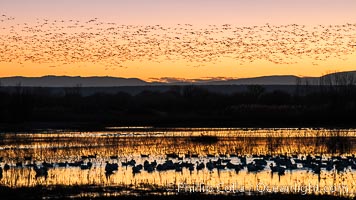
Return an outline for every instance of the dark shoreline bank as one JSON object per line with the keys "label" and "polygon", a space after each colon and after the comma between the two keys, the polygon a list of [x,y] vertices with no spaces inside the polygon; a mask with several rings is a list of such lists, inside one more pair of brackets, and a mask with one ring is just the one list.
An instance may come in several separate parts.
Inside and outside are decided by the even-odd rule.
{"label": "dark shoreline bank", "polygon": [[229,123],[218,123],[214,124],[212,123],[208,124],[202,123],[177,123],[157,124],[141,123],[137,124],[133,123],[129,124],[113,123],[102,123],[80,122],[28,122],[24,123],[0,123],[1,128],[0,133],[11,132],[30,132],[34,133],[39,132],[55,130],[65,131],[84,132],[105,131],[109,132],[113,132],[118,129],[110,127],[121,127],[124,129],[128,128],[132,130],[136,129],[140,131],[148,129],[162,129],[185,128],[218,128],[260,128],[301,128],[324,129],[352,129],[356,128],[356,125],[352,124],[303,124],[305,125],[289,123],[291,124],[283,124],[277,123],[273,124],[269,123],[241,123],[237,124]]}
{"label": "dark shoreline bank", "polygon": [[[100,130],[105,130],[105,127],[116,126],[142,126],[167,127],[291,127],[356,128],[355,116],[356,110],[356,85],[324,85],[311,87],[307,86],[294,86],[293,92],[287,92],[279,89],[273,90],[267,90],[264,86],[258,85],[246,86],[245,90],[227,94],[222,92],[218,93],[199,86],[171,86],[164,91],[153,91],[148,89],[134,95],[129,93],[121,92],[110,93],[98,92],[84,96],[82,87],[64,88],[62,94],[53,93],[52,88],[38,88],[16,87],[11,90],[7,88],[0,88],[0,131],[34,131],[40,129],[58,129],[91,131]],[[223,92],[225,86],[219,86]]]}

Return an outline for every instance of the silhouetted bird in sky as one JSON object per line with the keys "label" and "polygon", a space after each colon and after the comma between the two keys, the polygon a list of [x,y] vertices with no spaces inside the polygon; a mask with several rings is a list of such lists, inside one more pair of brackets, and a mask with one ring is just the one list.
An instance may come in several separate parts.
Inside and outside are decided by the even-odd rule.
{"label": "silhouetted bird in sky", "polygon": [[87,63],[100,64],[105,66],[108,70],[127,66],[127,62],[144,62],[183,61],[189,66],[197,67],[212,63],[216,64],[225,59],[233,60],[238,64],[244,64],[260,60],[266,61],[276,64],[293,64],[305,59],[311,59],[315,63],[333,58],[342,59],[355,53],[356,31],[356,24],[326,25],[309,26],[295,24],[281,25],[277,26],[269,24],[261,26],[237,26],[229,24],[219,25],[197,26],[190,24],[179,24],[174,26],[152,25],[122,25],[111,22],[102,22],[97,17],[83,22],[75,19],[66,20],[62,19],[53,20],[47,19],[38,19],[32,22],[18,23],[15,18],[2,14],[0,18],[0,62],[22,64],[27,63],[48,64],[48,66]]}

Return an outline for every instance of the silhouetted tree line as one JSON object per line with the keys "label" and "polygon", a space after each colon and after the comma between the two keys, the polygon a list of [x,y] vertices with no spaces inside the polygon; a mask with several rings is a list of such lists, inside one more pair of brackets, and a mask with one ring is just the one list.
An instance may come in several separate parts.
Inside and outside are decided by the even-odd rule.
{"label": "silhouetted tree line", "polygon": [[299,85],[294,93],[289,93],[277,90],[270,92],[266,92],[263,86],[257,85],[248,86],[248,91],[231,94],[214,93],[205,90],[198,86],[172,86],[169,91],[163,92],[145,91],[135,95],[120,92],[116,94],[99,93],[89,96],[81,96],[81,86],[65,89],[63,94],[52,94],[50,88],[32,88],[17,86],[14,92],[10,92],[5,88],[0,88],[0,123],[42,122],[79,122],[112,123],[126,125],[141,124],[182,126],[186,125],[209,126],[251,126],[264,125],[268,126],[285,125],[315,126],[322,125],[355,125],[356,101],[356,89],[354,84],[331,84],[321,84],[318,90],[308,90],[308,85]]}

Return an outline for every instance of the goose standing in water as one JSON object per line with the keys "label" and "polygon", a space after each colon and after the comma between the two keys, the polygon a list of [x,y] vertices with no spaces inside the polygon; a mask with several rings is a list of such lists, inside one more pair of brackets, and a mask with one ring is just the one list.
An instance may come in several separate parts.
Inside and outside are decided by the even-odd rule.
{"label": "goose standing in water", "polygon": [[5,162],[4,169],[5,172],[9,170],[10,169],[10,165],[6,163]]}
{"label": "goose standing in water", "polygon": [[140,163],[139,165],[133,167],[132,170],[133,174],[140,173],[143,167]]}
{"label": "goose standing in water", "polygon": [[46,179],[48,175],[48,168],[46,167],[41,167],[35,166],[34,169],[36,173],[36,178],[42,177],[46,177],[44,178]]}
{"label": "goose standing in water", "polygon": [[118,164],[116,163],[109,163],[107,160],[106,164],[105,169],[106,174],[108,175],[112,174],[116,171],[118,170]]}
{"label": "goose standing in water", "polygon": [[89,162],[85,164],[81,164],[80,166],[81,170],[87,170],[91,169],[93,164],[91,163],[93,162]]}

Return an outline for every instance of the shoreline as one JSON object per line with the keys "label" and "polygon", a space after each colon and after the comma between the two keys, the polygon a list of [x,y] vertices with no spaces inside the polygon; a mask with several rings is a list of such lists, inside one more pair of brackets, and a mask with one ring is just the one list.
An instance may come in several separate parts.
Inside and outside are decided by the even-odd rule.
{"label": "shoreline", "polygon": [[168,129],[183,128],[202,129],[217,128],[215,129],[224,128],[239,128],[243,129],[245,128],[250,129],[277,128],[297,128],[304,129],[308,128],[315,129],[352,129],[356,128],[356,125],[352,124],[335,124],[333,125],[324,123],[316,124],[304,124],[304,125],[289,123],[291,124],[271,123],[241,123],[237,124],[227,123],[218,123],[214,124],[208,123],[209,124],[201,123],[164,123],[160,124],[140,123],[141,124],[133,123],[128,124],[116,123],[102,123],[80,122],[26,122],[24,123],[0,123],[1,128],[0,133],[9,132],[37,132],[55,130],[71,131],[78,132],[83,131],[83,132],[106,131],[110,132],[115,131],[121,127],[124,129],[144,130],[151,129]]}

